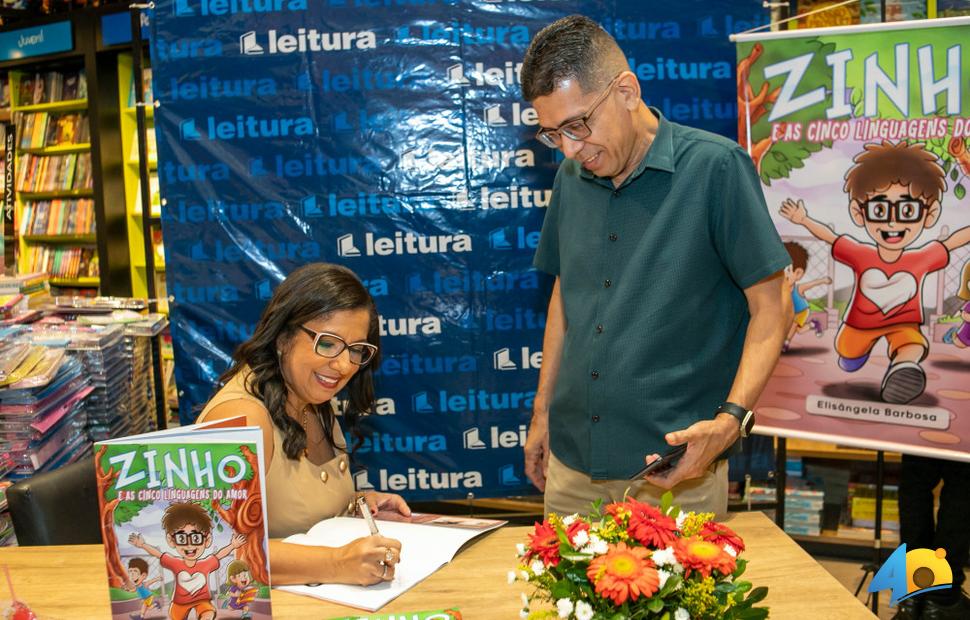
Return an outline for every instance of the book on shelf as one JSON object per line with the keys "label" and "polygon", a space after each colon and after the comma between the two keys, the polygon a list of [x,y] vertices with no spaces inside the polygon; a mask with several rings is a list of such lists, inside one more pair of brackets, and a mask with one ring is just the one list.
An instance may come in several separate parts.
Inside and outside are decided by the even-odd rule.
{"label": "book on shelf", "polygon": [[96,249],[92,247],[74,247],[52,246],[40,244],[27,248],[26,257],[27,268],[31,271],[42,271],[54,278],[73,279],[99,276],[99,264]]}
{"label": "book on shelf", "polygon": [[[158,218],[161,214],[161,202],[159,182],[156,174],[149,175],[149,186],[151,205],[150,215]],[[136,214],[142,214],[141,184],[141,180],[137,179],[136,188],[135,201],[133,211]]]}
{"label": "book on shelf", "polygon": [[81,191],[93,189],[93,182],[91,164],[91,154],[87,152],[58,155],[36,155],[29,153],[22,156],[18,164],[16,188],[18,192],[35,193],[65,191]]}
{"label": "book on shelf", "polygon": [[94,443],[95,463],[112,617],[116,620],[161,616],[198,605],[257,620],[268,620],[271,616],[268,534],[265,521],[265,468],[262,451],[262,432],[258,427],[245,427],[243,417]]}
{"label": "book on shelf", "polygon": [[69,72],[55,71],[27,73],[21,76],[18,102],[20,106],[41,104],[79,99],[86,99],[87,93],[86,78],[83,69]]}
{"label": "book on shelf", "polygon": [[91,234],[95,233],[94,210],[94,199],[54,199],[56,200],[25,201],[22,216],[20,232],[23,235],[80,235]]}
{"label": "book on shelf", "polygon": [[[142,72],[143,78],[143,101],[149,106],[153,105],[152,69],[149,67],[145,67]],[[135,95],[135,80],[133,73],[129,92],[128,107],[132,108],[136,106]]]}
{"label": "book on shelf", "polygon": [[90,127],[87,114],[82,112],[57,113],[39,112],[17,113],[17,125],[19,138],[18,147],[24,150],[66,145],[87,143],[90,139]]}
{"label": "book on shelf", "polygon": [[[146,130],[146,149],[149,163],[153,163],[157,161],[157,145],[155,133],[151,127]],[[129,159],[130,162],[138,162],[139,154],[137,132],[133,132],[131,142],[132,145],[130,150]]]}

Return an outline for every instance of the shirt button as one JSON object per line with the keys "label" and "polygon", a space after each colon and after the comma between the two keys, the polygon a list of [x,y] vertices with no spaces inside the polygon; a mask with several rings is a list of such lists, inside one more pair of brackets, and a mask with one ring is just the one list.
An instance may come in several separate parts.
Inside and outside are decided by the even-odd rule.
{"label": "shirt button", "polygon": [[594,380],[599,378],[599,372],[594,370],[594,371],[591,372],[591,375]]}
{"label": "shirt button", "polygon": [[608,238],[609,238],[610,241],[614,241],[615,242],[618,238],[617,234],[615,233],[610,233]]}
{"label": "shirt button", "polygon": [[338,464],[339,471],[342,473],[346,470],[347,466],[347,464],[345,460],[341,459]]}
{"label": "shirt button", "polygon": [[609,279],[606,279],[604,283],[604,286],[607,288],[611,287],[612,283],[613,282]]}
{"label": "shirt button", "polygon": [[595,327],[597,333],[602,333],[604,329],[602,324],[598,325]]}
{"label": "shirt button", "polygon": [[618,190],[614,190],[612,194],[615,197],[619,197],[620,193],[620,191]]}
{"label": "shirt button", "polygon": [[323,483],[325,484],[328,482],[329,476],[328,472],[323,470],[320,474],[320,478]]}
{"label": "shirt button", "polygon": [[600,416],[596,415],[594,415],[593,417],[592,415],[592,420],[594,423],[598,423],[600,420]]}

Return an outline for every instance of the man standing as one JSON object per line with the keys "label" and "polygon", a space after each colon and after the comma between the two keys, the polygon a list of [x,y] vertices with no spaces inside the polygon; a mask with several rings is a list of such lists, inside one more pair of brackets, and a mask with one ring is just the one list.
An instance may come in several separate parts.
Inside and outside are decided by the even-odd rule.
{"label": "man standing", "polygon": [[[753,163],[737,144],[716,135],[672,123],[642,101],[639,83],[614,39],[590,18],[570,15],[538,32],[525,56],[521,72],[523,97],[534,105],[540,124],[537,139],[567,156],[557,174],[534,262],[538,268],[556,276],[548,311],[539,384],[525,454],[526,474],[545,495],[545,512],[587,512],[593,499],[621,499],[626,488],[640,500],[657,503],[666,488],[684,508],[725,512],[727,500],[727,470],[721,457],[754,424],[751,412],[775,364],[793,315],[790,296],[783,295],[783,269],[791,262],[770,219]],[[687,443],[687,451],[670,471],[633,482],[629,477],[672,446]]]}

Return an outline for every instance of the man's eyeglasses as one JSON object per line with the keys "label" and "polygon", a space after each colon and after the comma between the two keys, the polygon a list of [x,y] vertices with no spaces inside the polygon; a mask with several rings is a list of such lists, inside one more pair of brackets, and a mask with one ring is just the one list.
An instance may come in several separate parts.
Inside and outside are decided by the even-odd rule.
{"label": "man's eyeglasses", "polygon": [[176,531],[172,535],[177,545],[185,545],[189,544],[196,545],[202,545],[205,539],[205,534],[195,531],[186,532],[180,531]]}
{"label": "man's eyeglasses", "polygon": [[541,128],[536,135],[537,139],[550,148],[560,148],[563,135],[574,141],[584,140],[593,133],[588,123],[594,112],[606,98],[622,74],[615,77],[584,114],[579,118],[566,121],[555,129]]}
{"label": "man's eyeglasses", "polygon": [[356,365],[362,366],[371,361],[378,351],[378,347],[369,343],[360,342],[354,343],[348,343],[337,335],[325,332],[316,332],[304,326],[299,326],[302,330],[314,339],[313,347],[315,352],[319,355],[326,358],[336,358],[346,349],[349,353],[350,361]]}
{"label": "man's eyeglasses", "polygon": [[889,222],[891,214],[897,223],[911,223],[921,221],[927,206],[922,200],[911,199],[902,199],[894,202],[884,199],[870,199],[864,203],[864,217],[868,222],[884,223]]}

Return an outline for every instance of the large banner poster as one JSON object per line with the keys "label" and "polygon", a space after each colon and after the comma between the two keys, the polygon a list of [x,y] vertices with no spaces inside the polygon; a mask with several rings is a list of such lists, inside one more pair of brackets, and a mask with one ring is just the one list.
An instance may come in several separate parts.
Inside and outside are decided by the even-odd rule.
{"label": "large banner poster", "polygon": [[377,373],[378,409],[366,422],[355,464],[367,466],[356,482],[418,499],[534,493],[522,470],[522,449],[534,399],[551,280],[530,267],[560,154],[537,143],[535,111],[521,99],[519,73],[522,57],[535,32],[559,17],[579,12],[597,19],[621,44],[649,102],[670,119],[736,137],[734,50],[726,35],[766,23],[767,12],[748,2],[664,3],[643,10],[640,1],[574,0],[163,0],[155,3],[151,40],[163,223],[180,414],[190,422],[211,394],[236,345],[248,337],[273,289],[293,268],[311,261],[338,262],[356,271],[370,290],[380,311],[383,361]]}
{"label": "large banner poster", "polygon": [[757,164],[768,204],[794,264],[785,277],[797,312],[780,361],[758,407],[759,430],[768,434],[834,441],[849,445],[970,461],[970,197],[970,81],[970,20],[956,18],[873,26],[823,29],[737,37],[739,135]]}

